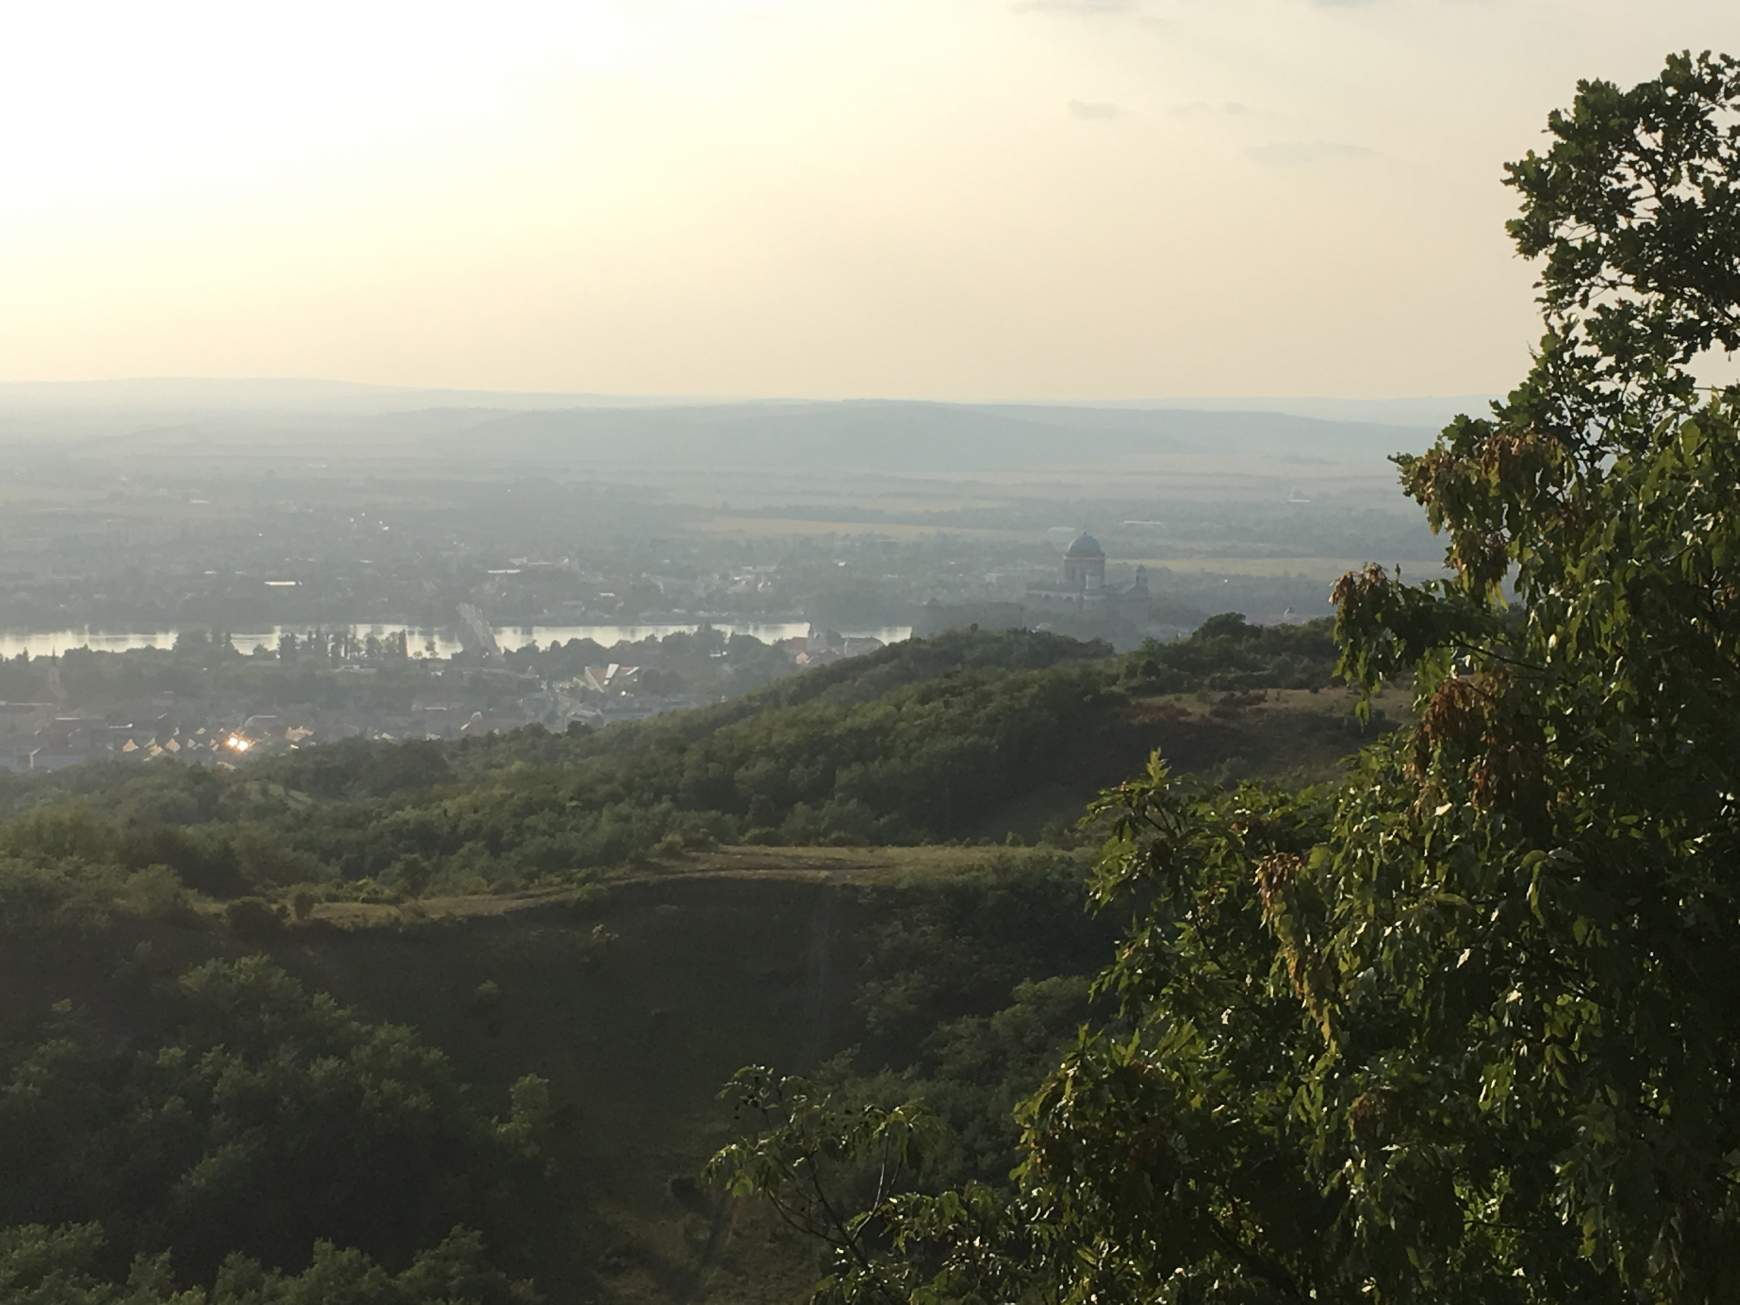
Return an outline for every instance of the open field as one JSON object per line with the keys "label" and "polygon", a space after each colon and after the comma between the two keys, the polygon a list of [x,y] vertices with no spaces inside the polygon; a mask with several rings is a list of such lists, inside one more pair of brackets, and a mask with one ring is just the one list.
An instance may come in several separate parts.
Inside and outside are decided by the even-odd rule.
{"label": "open field", "polygon": [[813,536],[848,535],[881,536],[894,539],[928,538],[939,534],[964,536],[993,541],[1031,543],[1042,536],[1033,531],[985,528],[906,522],[849,520],[829,520],[824,517],[798,518],[716,513],[696,523],[696,528],[707,533],[774,539]]}
{"label": "open field", "polygon": [[[751,538],[782,539],[837,536],[881,537],[898,540],[928,539],[938,536],[957,536],[985,541],[1034,545],[1046,539],[1043,531],[962,526],[953,524],[889,521],[833,520],[821,515],[800,518],[716,513],[697,523],[696,529],[711,534],[728,534]],[[1392,566],[1389,560],[1376,558],[1304,556],[1233,556],[1118,557],[1118,565],[1193,575],[1257,577],[1302,577],[1331,581],[1374,560]],[[1407,574],[1438,574],[1443,568],[1433,560],[1415,560],[1400,563]]]}
{"label": "open field", "polygon": [[[1237,557],[1201,556],[1197,557],[1145,557],[1119,560],[1120,564],[1178,573],[1268,577],[1301,576],[1331,581],[1348,571],[1363,567],[1369,559],[1338,557]],[[1429,563],[1414,563],[1416,567],[1427,568]]]}

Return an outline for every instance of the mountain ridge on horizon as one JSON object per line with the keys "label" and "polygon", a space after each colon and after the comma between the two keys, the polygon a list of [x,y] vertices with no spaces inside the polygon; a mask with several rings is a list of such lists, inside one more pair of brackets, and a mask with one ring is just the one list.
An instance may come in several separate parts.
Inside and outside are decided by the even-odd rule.
{"label": "mountain ridge on horizon", "polygon": [[1319,463],[1374,473],[1397,450],[1421,452],[1455,411],[1479,407],[1457,401],[1220,400],[1068,402],[970,402],[923,399],[717,399],[416,388],[291,378],[158,378],[116,381],[0,383],[0,441],[15,450],[58,457],[245,452],[253,456],[434,457],[455,463],[512,462],[522,465],[713,469],[806,468],[812,472],[944,473],[1152,465],[1154,459],[1212,460],[1242,473]]}
{"label": "mountain ridge on horizon", "polygon": [[457,407],[520,410],[798,406],[911,405],[976,409],[1053,409],[1277,413],[1305,418],[1410,426],[1439,426],[1457,411],[1479,410],[1493,397],[1479,394],[1431,395],[1372,398],[1300,395],[1193,395],[1140,398],[1008,398],[974,399],[873,395],[817,397],[796,396],[678,395],[414,385],[296,376],[224,377],[143,376],[122,378],[0,382],[0,405],[94,407],[129,405],[205,408],[288,404],[294,407],[381,403],[395,409]]}

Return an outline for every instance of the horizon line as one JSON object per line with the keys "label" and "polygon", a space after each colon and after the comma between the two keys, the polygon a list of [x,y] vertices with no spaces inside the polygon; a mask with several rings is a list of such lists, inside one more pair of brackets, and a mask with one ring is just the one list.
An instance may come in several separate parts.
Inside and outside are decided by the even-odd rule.
{"label": "horizon line", "polygon": [[812,395],[785,393],[753,394],[620,391],[578,388],[558,389],[430,383],[421,384],[359,380],[323,376],[250,374],[246,375],[135,375],[41,379],[0,378],[0,390],[36,388],[49,389],[138,385],[286,385],[327,386],[394,393],[424,392],[512,396],[555,399],[571,397],[600,401],[698,403],[852,403],[874,402],[932,404],[947,406],[1159,406],[1196,402],[1235,403],[1322,402],[1367,404],[1414,403],[1497,398],[1499,394],[1473,389],[1452,392],[1355,395],[1340,393],[1312,393],[1192,394],[1080,397],[973,397],[939,398],[883,393]]}

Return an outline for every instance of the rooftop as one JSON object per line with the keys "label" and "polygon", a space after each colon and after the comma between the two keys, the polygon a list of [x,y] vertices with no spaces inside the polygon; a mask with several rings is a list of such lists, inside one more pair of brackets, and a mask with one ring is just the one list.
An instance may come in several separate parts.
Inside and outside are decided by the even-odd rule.
{"label": "rooftop", "polygon": [[1084,558],[1105,558],[1105,552],[1095,537],[1084,530],[1069,546],[1065,553],[1065,557]]}

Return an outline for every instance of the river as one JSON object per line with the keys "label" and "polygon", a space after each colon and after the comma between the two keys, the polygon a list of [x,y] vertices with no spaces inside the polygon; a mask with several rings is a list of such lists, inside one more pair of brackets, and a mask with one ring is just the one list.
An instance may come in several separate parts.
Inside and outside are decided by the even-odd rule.
{"label": "river", "polygon": [[[179,630],[171,628],[157,631],[120,632],[90,629],[69,629],[46,631],[0,631],[0,657],[10,658],[27,651],[31,657],[49,656],[76,648],[118,652],[150,647],[171,648]],[[679,632],[696,632],[701,623],[625,624],[494,627],[498,643],[506,651],[535,643],[546,648],[551,642],[565,643],[571,639],[591,639],[606,647]],[[412,655],[444,658],[461,649],[461,642],[451,630],[428,630],[392,623],[349,625],[358,640],[372,634],[382,637],[405,630]],[[768,643],[808,634],[808,622],[761,623],[720,621],[709,624],[728,634],[746,634]],[[290,632],[300,636],[317,627],[331,633],[348,627],[341,625],[291,624],[254,632],[233,631],[232,644],[245,655],[262,646],[275,650],[281,633]],[[912,634],[909,626],[840,631],[847,635],[875,637],[885,643],[902,641]]]}

